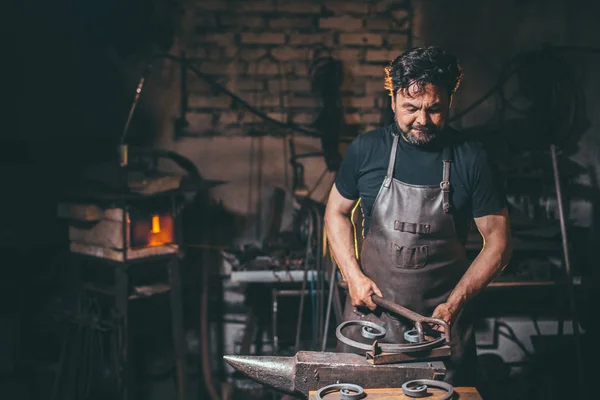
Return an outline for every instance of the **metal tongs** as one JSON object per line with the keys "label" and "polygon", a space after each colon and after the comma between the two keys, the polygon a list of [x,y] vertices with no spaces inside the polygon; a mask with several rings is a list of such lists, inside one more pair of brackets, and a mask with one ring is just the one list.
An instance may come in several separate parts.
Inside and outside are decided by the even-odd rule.
{"label": "metal tongs", "polygon": [[[426,317],[421,315],[398,304],[374,294],[370,297],[374,303],[390,312],[404,317],[414,322],[418,335],[418,342],[420,343],[425,341],[423,327],[423,323],[438,325],[442,326],[444,329],[444,337],[447,344],[450,344],[450,331],[449,326],[446,321],[436,318]],[[340,287],[347,290],[349,285],[344,280],[339,282]]]}
{"label": "metal tongs", "polygon": [[450,344],[450,331],[449,326],[446,321],[436,318],[426,317],[382,297],[375,294],[371,296],[372,301],[377,305],[395,314],[400,315],[414,322],[418,335],[418,342],[423,342],[424,340],[423,323],[433,324],[442,326],[444,329],[444,336],[447,344]]}

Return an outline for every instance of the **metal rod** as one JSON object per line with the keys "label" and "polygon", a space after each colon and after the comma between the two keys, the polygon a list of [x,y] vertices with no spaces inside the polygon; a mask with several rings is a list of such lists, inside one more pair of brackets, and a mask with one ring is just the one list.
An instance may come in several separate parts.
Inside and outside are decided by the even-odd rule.
{"label": "metal rod", "polygon": [[298,351],[300,344],[300,335],[301,331],[302,321],[304,306],[305,292],[308,279],[308,269],[310,249],[310,241],[313,234],[313,222],[312,218],[309,218],[309,228],[307,237],[307,241],[305,257],[304,270],[304,276],[301,289],[300,300],[296,330],[295,346],[295,350]]}
{"label": "metal rod", "polygon": [[563,201],[556,150],[556,146],[552,143],[550,147],[556,192],[560,226],[562,239],[563,252],[565,265],[565,275],[570,306],[576,353],[578,362],[580,387],[582,392],[582,398],[585,391],[584,368],[581,348],[579,326],[576,310],[576,304],[574,287],[573,283],[569,252]]}
{"label": "metal rod", "polygon": [[150,63],[145,69],[137,85],[135,94],[134,99],[130,108],[128,116],[121,135],[120,140],[120,144],[124,144],[126,140],[126,136],[128,132],[132,119],[135,110],[139,102],[141,93],[144,85],[145,79],[146,74],[151,67]]}
{"label": "metal rod", "polygon": [[329,284],[329,289],[325,320],[324,325],[322,342],[321,351],[325,351],[327,343],[327,338],[331,311],[333,300],[334,287],[335,283],[336,271],[337,266],[334,263],[330,262],[331,270]]}

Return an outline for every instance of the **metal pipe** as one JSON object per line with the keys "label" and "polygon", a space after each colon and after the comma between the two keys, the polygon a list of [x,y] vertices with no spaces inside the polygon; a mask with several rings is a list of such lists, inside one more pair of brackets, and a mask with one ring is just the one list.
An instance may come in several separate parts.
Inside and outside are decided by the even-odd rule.
{"label": "metal pipe", "polygon": [[575,344],[575,349],[578,362],[580,387],[583,395],[585,391],[584,368],[581,347],[579,325],[576,310],[575,294],[572,276],[565,219],[561,185],[558,166],[556,146],[552,143],[550,147],[552,162],[559,217],[565,266],[566,283],[571,311],[572,322]]}
{"label": "metal pipe", "polygon": [[305,292],[308,279],[308,270],[310,247],[310,240],[313,233],[313,222],[312,218],[309,218],[309,228],[307,237],[307,241],[305,257],[304,270],[304,276],[301,289],[300,300],[296,330],[295,346],[295,350],[298,351],[300,344],[300,336],[301,330],[304,305]]}
{"label": "metal pipe", "polygon": [[327,338],[331,311],[333,299],[334,287],[335,283],[336,271],[337,266],[334,263],[330,262],[331,270],[329,285],[329,289],[327,306],[324,326],[322,342],[321,351],[325,351],[327,343]]}

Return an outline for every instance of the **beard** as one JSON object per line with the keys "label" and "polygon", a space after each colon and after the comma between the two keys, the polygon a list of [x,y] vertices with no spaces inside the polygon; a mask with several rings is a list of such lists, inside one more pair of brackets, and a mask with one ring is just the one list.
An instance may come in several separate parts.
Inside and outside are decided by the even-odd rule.
{"label": "beard", "polygon": [[413,124],[409,126],[406,132],[400,128],[399,124],[396,117],[394,115],[394,127],[396,131],[400,133],[404,140],[411,144],[418,146],[425,146],[431,144],[439,135],[439,128],[434,125],[427,125]]}

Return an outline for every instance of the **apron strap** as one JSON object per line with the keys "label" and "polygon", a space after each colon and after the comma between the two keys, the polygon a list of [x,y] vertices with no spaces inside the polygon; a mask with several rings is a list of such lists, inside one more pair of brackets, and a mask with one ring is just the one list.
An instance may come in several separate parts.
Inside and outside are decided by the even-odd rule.
{"label": "apron strap", "polygon": [[396,156],[398,144],[399,137],[398,133],[393,135],[394,138],[388,166],[387,173],[383,185],[385,188],[389,188],[390,185],[393,178],[393,174],[394,170]]}
{"label": "apron strap", "polygon": [[440,187],[443,193],[443,208],[445,213],[449,212],[451,207],[450,196],[451,185],[450,182],[450,170],[451,164],[453,160],[453,153],[452,149],[451,144],[444,147],[443,154],[443,180],[440,184]]}

